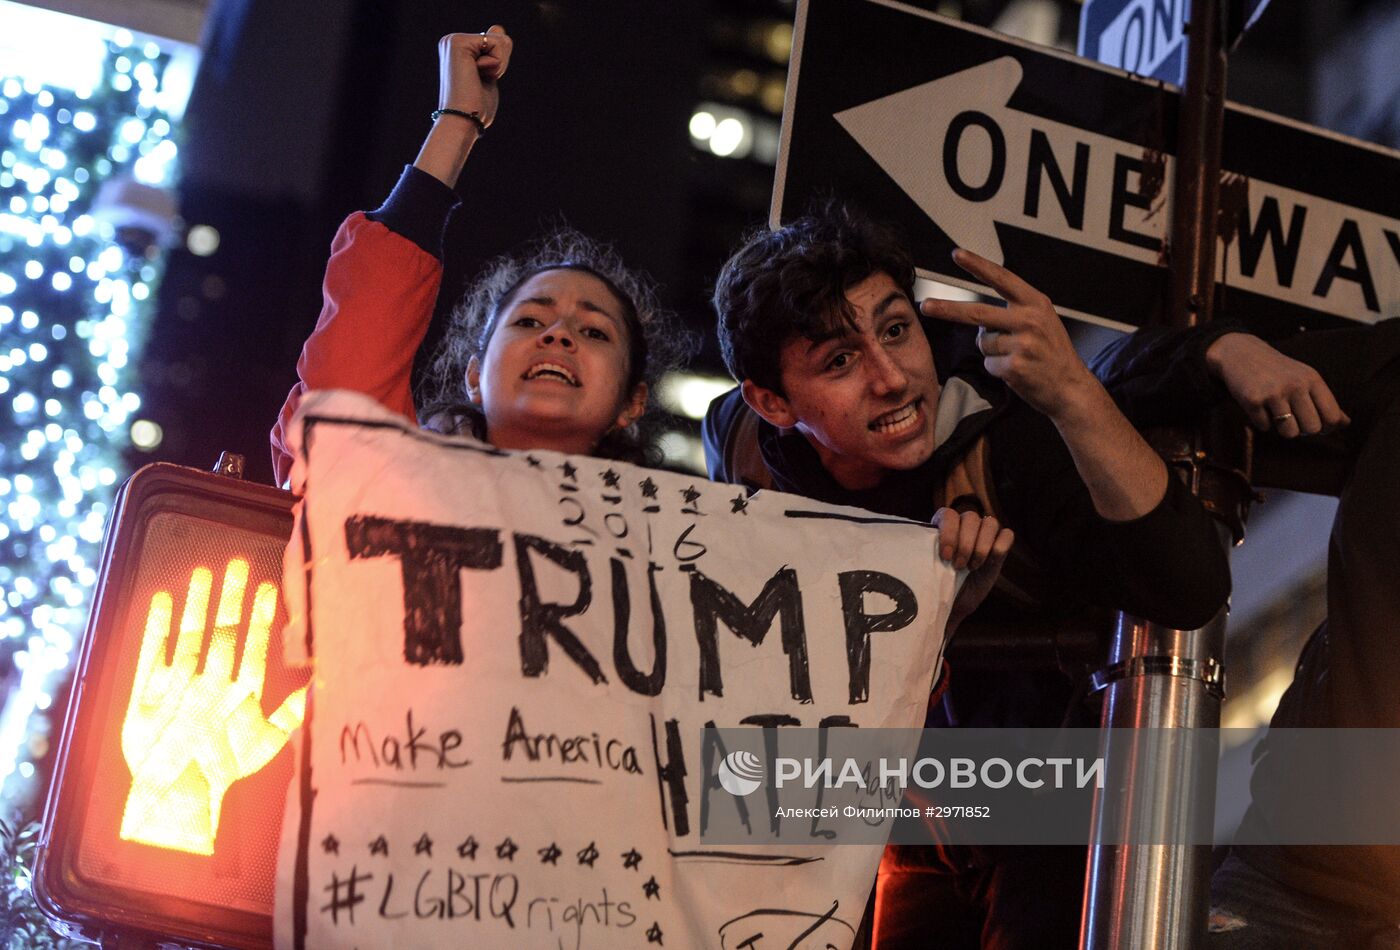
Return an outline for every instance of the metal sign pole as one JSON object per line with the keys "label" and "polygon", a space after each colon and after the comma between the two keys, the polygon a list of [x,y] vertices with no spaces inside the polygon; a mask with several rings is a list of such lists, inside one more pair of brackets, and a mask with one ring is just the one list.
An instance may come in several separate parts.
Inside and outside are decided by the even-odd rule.
{"label": "metal sign pole", "polygon": [[[1182,840],[1187,830],[1211,827],[1217,762],[1208,743],[1193,742],[1189,733],[1164,741],[1160,730],[1218,728],[1223,692],[1224,610],[1199,631],[1174,631],[1120,614],[1108,667],[1097,675],[1097,685],[1106,690],[1103,719],[1107,774],[1122,776],[1121,783],[1100,793],[1096,802],[1080,946],[1086,950],[1175,950],[1203,945],[1209,898],[1210,850],[1208,846],[1098,843],[1128,841],[1131,833],[1150,834],[1158,841]],[[1226,60],[1220,0],[1192,0],[1187,36],[1187,71],[1178,139],[1171,224],[1169,322],[1179,327],[1209,322],[1213,310],[1221,137],[1225,103]],[[1214,461],[1201,432],[1170,432],[1155,440],[1172,467],[1184,467],[1206,507],[1228,518],[1240,511],[1248,494],[1247,463],[1225,467]],[[1211,478],[1223,471],[1242,477]]]}

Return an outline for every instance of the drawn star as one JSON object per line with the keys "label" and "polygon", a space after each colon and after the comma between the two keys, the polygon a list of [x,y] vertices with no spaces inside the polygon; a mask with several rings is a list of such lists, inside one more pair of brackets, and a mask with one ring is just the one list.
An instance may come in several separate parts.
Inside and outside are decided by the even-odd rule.
{"label": "drawn star", "polygon": [[505,840],[495,848],[498,859],[505,860],[509,860],[513,862],[513,858],[519,848],[508,836]]}
{"label": "drawn star", "polygon": [[684,500],[687,505],[692,504],[701,497],[701,493],[692,485],[681,491]]}
{"label": "drawn star", "polygon": [[618,488],[620,484],[620,474],[611,468],[599,474],[607,488]]}
{"label": "drawn star", "polygon": [[458,846],[457,852],[461,858],[474,860],[478,849],[479,845],[474,836],[470,836]]}
{"label": "drawn star", "polygon": [[623,865],[624,869],[639,869],[639,865],[642,859],[642,855],[633,848],[621,855],[624,861]]}
{"label": "drawn star", "polygon": [[371,856],[378,854],[383,855],[387,857],[389,853],[387,840],[382,834],[370,843],[370,852]]}
{"label": "drawn star", "polygon": [[657,498],[659,486],[649,477],[638,483],[644,498],[651,499]]}
{"label": "drawn star", "polygon": [[322,843],[324,853],[338,855],[340,842],[333,834],[328,834]]}
{"label": "drawn star", "polygon": [[576,855],[579,865],[588,865],[591,869],[600,855],[593,841]]}
{"label": "drawn star", "polygon": [[541,856],[541,863],[549,864],[557,866],[558,859],[562,854],[562,852],[553,841],[547,848],[539,849],[537,853]]}
{"label": "drawn star", "polygon": [[537,469],[542,468],[542,464],[540,459],[532,455],[527,455],[526,460],[530,467]]}
{"label": "drawn star", "polygon": [[560,465],[560,469],[566,479],[573,481],[577,481],[577,469],[571,462],[565,461]]}
{"label": "drawn star", "polygon": [[747,511],[748,501],[746,495],[740,494],[731,500],[731,513],[740,513],[747,516]]}
{"label": "drawn star", "polygon": [[647,899],[659,899],[660,886],[653,875],[643,886],[644,892]]}
{"label": "drawn star", "polygon": [[425,831],[414,845],[414,854],[427,854],[430,858],[432,855],[432,848],[433,844],[432,840]]}
{"label": "drawn star", "polygon": [[662,939],[663,933],[658,922],[654,922],[646,932],[648,943],[653,943],[665,946]]}

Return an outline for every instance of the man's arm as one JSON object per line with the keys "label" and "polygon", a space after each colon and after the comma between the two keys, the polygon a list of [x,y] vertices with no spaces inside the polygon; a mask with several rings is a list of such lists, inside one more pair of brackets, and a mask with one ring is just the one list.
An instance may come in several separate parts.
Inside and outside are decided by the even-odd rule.
{"label": "man's arm", "polygon": [[1004,268],[960,248],[953,257],[957,263],[1008,301],[1005,308],[985,304],[931,299],[920,303],[925,315],[979,327],[978,341],[987,371],[1003,381],[1025,402],[1051,420],[1060,434],[1088,491],[1096,513],[1110,521],[1122,522],[1139,518],[1156,509],[1166,494],[1168,474],[1163,462],[1122,414],[1102,386],[1079,357],[1049,299]]}
{"label": "man's arm", "polygon": [[[1090,364],[1123,412],[1138,426],[1174,424],[1194,418],[1230,397],[1243,409],[1251,424],[1261,432],[1272,432],[1285,439],[1318,434],[1348,425],[1350,420],[1323,374],[1305,358],[1312,346],[1298,337],[1277,346],[1305,353],[1303,362],[1228,321],[1202,327],[1180,328],[1148,328],[1126,334],[1103,349]],[[1328,341],[1339,333],[1361,340],[1367,328],[1358,327],[1340,331],[1309,331],[1308,340]],[[1354,365],[1372,349],[1358,342],[1346,363]]]}
{"label": "man's arm", "polygon": [[1022,576],[1028,593],[1051,602],[1084,603],[1127,612],[1170,627],[1190,630],[1207,622],[1225,602],[1230,590],[1229,562],[1218,525],[1178,478],[1169,476],[1163,498],[1148,514],[1128,521],[1112,521],[1099,515],[1069,450],[1055,425],[1044,415],[1017,399],[988,431],[990,472],[997,509],[1006,523],[1015,526],[1017,540],[1046,577]]}

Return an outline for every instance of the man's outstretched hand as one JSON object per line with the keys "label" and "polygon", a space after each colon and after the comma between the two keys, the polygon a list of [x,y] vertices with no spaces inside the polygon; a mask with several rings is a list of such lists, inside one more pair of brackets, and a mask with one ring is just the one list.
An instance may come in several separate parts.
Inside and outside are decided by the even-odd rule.
{"label": "man's outstretched hand", "polygon": [[931,520],[939,532],[939,552],[941,559],[956,570],[969,570],[968,575],[952,606],[946,628],[948,637],[955,632],[959,624],[979,606],[993,587],[1014,541],[1012,529],[1002,527],[994,516],[983,517],[973,512],[959,513],[949,508],[940,508]]}

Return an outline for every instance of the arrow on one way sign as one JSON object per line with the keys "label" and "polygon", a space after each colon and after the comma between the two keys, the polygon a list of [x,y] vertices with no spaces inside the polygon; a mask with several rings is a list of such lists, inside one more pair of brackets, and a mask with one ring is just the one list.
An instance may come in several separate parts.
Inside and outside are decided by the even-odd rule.
{"label": "arrow on one way sign", "polygon": [[[1141,187],[1144,170],[1142,148],[1012,109],[1006,105],[1024,76],[1017,59],[1007,56],[836,114],[835,118],[955,243],[999,263],[1005,262],[996,224],[1010,225],[1072,241],[1082,241],[1102,251],[1154,263],[1160,255],[1162,207],[1168,188],[1146,194]],[[890,133],[901,128],[908,130],[902,138]]]}

